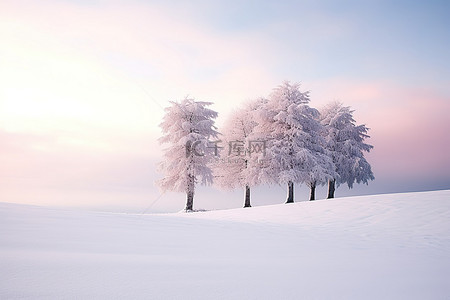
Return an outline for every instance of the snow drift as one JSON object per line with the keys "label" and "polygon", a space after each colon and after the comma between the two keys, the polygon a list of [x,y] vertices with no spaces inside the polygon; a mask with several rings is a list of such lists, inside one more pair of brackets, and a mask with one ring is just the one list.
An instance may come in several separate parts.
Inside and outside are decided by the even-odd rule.
{"label": "snow drift", "polygon": [[72,211],[4,203],[0,203],[0,298],[9,299],[231,299],[442,299],[450,296],[450,190],[442,191],[356,197],[281,205],[207,212],[158,215],[137,215]]}

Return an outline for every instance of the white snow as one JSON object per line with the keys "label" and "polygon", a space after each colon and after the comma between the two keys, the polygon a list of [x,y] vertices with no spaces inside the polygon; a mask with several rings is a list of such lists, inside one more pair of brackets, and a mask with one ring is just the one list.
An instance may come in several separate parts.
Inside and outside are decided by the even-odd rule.
{"label": "white snow", "polygon": [[444,299],[450,297],[450,190],[442,191],[357,197],[219,211],[157,215],[137,215],[72,211],[4,203],[0,203],[0,299]]}

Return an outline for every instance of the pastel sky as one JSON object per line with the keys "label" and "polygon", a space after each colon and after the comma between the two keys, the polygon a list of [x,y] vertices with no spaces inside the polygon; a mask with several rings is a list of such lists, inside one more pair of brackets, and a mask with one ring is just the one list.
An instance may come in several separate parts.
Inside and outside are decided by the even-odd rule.
{"label": "pastel sky", "polygon": [[[311,106],[320,107],[330,101],[339,100],[354,108],[356,121],[370,127],[371,143],[376,148],[367,156],[377,179],[368,185],[358,186],[351,190],[342,185],[337,191],[337,196],[443,189],[450,189],[450,4],[446,1],[171,1],[103,1],[71,0],[15,1],[0,0],[0,201],[44,205],[67,206],[130,212],[182,210],[186,195],[175,193],[161,194],[153,182],[160,176],[156,171],[156,164],[161,157],[161,147],[156,140],[161,134],[158,125],[170,100],[179,100],[188,95],[203,101],[212,101],[219,114],[217,122],[219,128],[230,112],[246,100],[266,95],[283,80],[300,81],[303,89],[311,91]],[[239,207],[242,203],[242,191],[224,192],[210,187],[197,190],[195,206],[204,209]],[[255,188],[253,202],[257,205],[283,203],[285,196],[284,186]],[[306,200],[307,188],[298,186],[297,200]],[[323,186],[318,191],[318,197],[323,199],[326,190]]]}

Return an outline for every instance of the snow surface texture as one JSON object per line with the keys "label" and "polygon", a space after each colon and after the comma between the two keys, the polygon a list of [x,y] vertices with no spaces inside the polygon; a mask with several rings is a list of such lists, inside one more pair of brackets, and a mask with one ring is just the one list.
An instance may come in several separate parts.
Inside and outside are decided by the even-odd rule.
{"label": "snow surface texture", "polygon": [[158,215],[139,215],[69,211],[39,207],[0,203],[0,299],[449,299],[450,293],[450,190],[431,192],[369,196],[220,211]]}

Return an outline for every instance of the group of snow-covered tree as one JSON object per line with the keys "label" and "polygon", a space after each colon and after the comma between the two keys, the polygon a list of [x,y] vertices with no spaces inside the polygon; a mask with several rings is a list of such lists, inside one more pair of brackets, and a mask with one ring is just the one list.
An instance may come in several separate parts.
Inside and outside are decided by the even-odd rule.
{"label": "group of snow-covered tree", "polygon": [[171,106],[166,109],[166,114],[161,125],[163,133],[160,142],[169,146],[164,150],[164,158],[158,167],[165,175],[158,183],[162,189],[187,193],[186,211],[192,210],[196,183],[215,184],[226,189],[245,188],[244,207],[251,207],[250,192],[252,187],[262,184],[280,184],[287,185],[288,193],[286,203],[294,202],[294,184],[306,184],[310,189],[310,200],[315,200],[315,190],[317,185],[328,184],[328,198],[333,198],[336,187],[346,183],[350,189],[354,183],[367,183],[374,178],[370,165],[363,155],[374,147],[366,143],[368,128],[364,125],[357,125],[354,119],[352,110],[338,102],[331,103],[319,111],[309,106],[309,93],[300,91],[300,85],[285,82],[273,90],[269,96],[246,103],[230,115],[219,134],[214,121],[218,113],[208,108],[212,103],[208,102],[200,102],[187,98],[180,102],[171,102]]}

